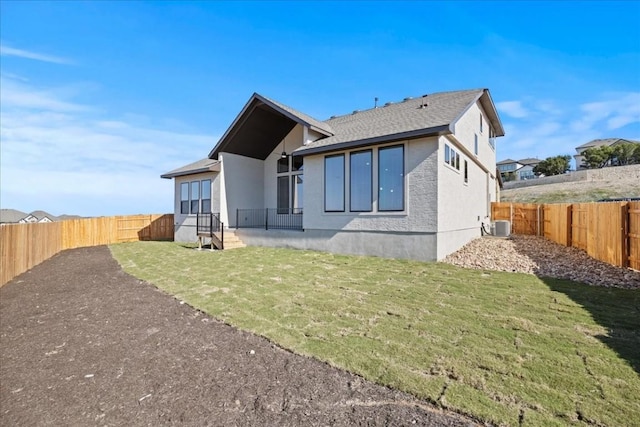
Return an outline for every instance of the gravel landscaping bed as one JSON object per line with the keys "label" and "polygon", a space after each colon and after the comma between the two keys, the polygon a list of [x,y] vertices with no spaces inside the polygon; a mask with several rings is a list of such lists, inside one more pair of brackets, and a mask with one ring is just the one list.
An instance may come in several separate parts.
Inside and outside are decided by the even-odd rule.
{"label": "gravel landscaping bed", "polygon": [[584,251],[570,247],[566,247],[540,237],[534,236],[513,235],[508,238],[483,237],[474,240],[458,251],[446,257],[444,262],[462,267],[533,274],[540,276],[568,279],[598,286],[640,289],[640,272],[610,265],[590,257]]}

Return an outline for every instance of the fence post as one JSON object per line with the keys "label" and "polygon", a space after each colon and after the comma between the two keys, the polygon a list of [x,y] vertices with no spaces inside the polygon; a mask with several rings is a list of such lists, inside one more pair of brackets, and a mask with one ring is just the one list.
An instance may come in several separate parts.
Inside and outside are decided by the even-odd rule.
{"label": "fence post", "polygon": [[239,209],[236,209],[236,229],[240,228],[239,227]]}
{"label": "fence post", "polygon": [[572,213],[573,209],[573,204],[569,204],[567,208],[567,247],[572,247],[572,238],[573,220],[572,222],[573,217]]}
{"label": "fence post", "polygon": [[621,220],[622,224],[621,231],[621,242],[622,246],[621,250],[622,260],[622,267],[629,268],[629,254],[630,250],[629,243],[630,245],[629,232],[629,202],[624,202],[621,207],[621,213],[622,217]]}
{"label": "fence post", "polygon": [[514,228],[513,219],[513,203],[510,203],[510,227],[512,233]]}
{"label": "fence post", "polygon": [[265,211],[265,230],[268,230],[268,208],[266,208]]}

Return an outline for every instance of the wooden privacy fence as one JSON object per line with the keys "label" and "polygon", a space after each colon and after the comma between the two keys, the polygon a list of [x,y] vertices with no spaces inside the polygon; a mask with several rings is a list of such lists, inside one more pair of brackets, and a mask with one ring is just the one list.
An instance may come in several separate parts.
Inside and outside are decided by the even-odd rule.
{"label": "wooden privacy fence", "polygon": [[510,220],[513,234],[538,235],[563,245],[583,249],[589,256],[613,265],[640,270],[640,202],[601,202],[595,203],[560,204],[544,204],[492,203],[492,220]]}
{"label": "wooden privacy fence", "polygon": [[7,224],[0,226],[0,287],[14,277],[26,271],[63,250],[75,248],[142,240],[172,240],[174,235],[174,218],[172,214],[162,215],[141,215],[104,217],[68,220],[49,223]]}

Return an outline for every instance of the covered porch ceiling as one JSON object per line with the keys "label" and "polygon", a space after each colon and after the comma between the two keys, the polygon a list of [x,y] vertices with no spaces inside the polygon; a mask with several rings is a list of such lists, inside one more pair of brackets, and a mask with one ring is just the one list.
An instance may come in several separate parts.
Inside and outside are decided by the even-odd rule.
{"label": "covered porch ceiling", "polygon": [[[263,160],[268,156],[298,123],[316,130],[316,126],[309,122],[304,115],[268,99],[258,94],[254,94],[214,148],[209,154],[209,158],[216,159],[221,151]],[[326,131],[321,133],[330,134]]]}

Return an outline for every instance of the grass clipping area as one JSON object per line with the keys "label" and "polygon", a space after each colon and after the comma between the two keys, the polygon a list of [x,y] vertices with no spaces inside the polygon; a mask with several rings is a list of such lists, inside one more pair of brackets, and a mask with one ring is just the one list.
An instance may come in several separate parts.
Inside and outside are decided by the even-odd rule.
{"label": "grass clipping area", "polygon": [[640,424],[640,292],[628,290],[592,287],[568,281],[544,279],[529,275],[464,269],[444,264],[337,255],[319,252],[253,247],[227,251],[201,252],[170,242],[137,242],[110,246],[114,256],[128,273],[150,282],[169,293],[220,320],[268,338],[283,347],[303,355],[312,356],[375,382],[399,389],[444,407],[491,423],[505,425],[547,425],[586,424],[616,426]]}

